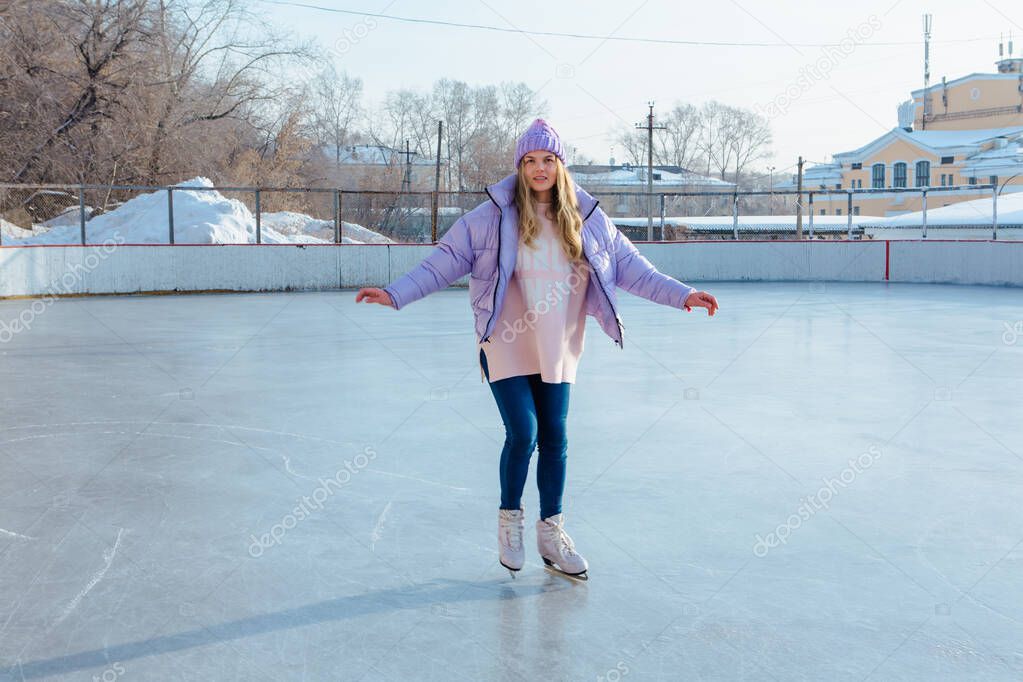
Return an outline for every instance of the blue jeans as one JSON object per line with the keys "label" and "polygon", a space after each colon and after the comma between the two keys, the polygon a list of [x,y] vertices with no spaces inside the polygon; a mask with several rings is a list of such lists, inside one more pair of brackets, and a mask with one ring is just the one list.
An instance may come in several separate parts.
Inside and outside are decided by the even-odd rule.
{"label": "blue jeans", "polygon": [[[566,382],[554,384],[542,382],[540,373],[526,376],[515,376],[489,383],[505,426],[506,436],[500,459],[501,509],[519,509],[533,450],[538,447],[537,480],[540,502],[540,518],[546,518],[561,513],[566,476],[567,448],[567,433],[566,429],[570,384]],[[489,376],[485,352],[480,348],[480,360],[488,382]]]}

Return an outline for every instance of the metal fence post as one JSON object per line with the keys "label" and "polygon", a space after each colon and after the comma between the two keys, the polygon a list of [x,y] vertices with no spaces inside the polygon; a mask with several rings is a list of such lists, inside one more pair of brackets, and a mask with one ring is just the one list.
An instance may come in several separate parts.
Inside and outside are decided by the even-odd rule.
{"label": "metal fence post", "polygon": [[437,234],[439,207],[439,197],[438,190],[434,189],[431,193],[431,235]]}
{"label": "metal fence post", "polygon": [[738,197],[737,193],[733,193],[733,239],[738,241]]}
{"label": "metal fence post", "polygon": [[809,238],[811,241],[814,237],[814,193],[811,191],[808,196],[809,218],[808,226],[809,230]]}
{"label": "metal fence post", "polygon": [[83,246],[87,243],[86,231],[85,202],[84,193],[85,189],[84,184],[81,184],[79,192],[80,228],[81,242]]}
{"label": "metal fence post", "polygon": [[168,216],[169,238],[169,244],[173,245],[175,242],[174,226],[173,203],[173,187],[167,187],[168,205]]}
{"label": "metal fence post", "polygon": [[925,187],[922,191],[922,238],[925,239],[927,238],[927,188]]}
{"label": "metal fence post", "polygon": [[336,244],[340,244],[342,241],[342,235],[340,213],[340,193],[338,189],[333,189],[333,210],[334,232],[334,240]]}
{"label": "metal fence post", "polygon": [[255,188],[255,220],[256,244],[261,244],[261,192],[259,188]]}
{"label": "metal fence post", "polygon": [[660,195],[660,240],[664,242],[665,236],[665,196],[662,192]]}
{"label": "metal fence post", "polygon": [[996,182],[993,187],[993,199],[992,212],[993,230],[992,239],[997,241],[998,227],[997,209],[998,191],[998,185]]}
{"label": "metal fence post", "polygon": [[847,195],[847,239],[851,240],[853,229],[853,194],[852,190],[848,190]]}

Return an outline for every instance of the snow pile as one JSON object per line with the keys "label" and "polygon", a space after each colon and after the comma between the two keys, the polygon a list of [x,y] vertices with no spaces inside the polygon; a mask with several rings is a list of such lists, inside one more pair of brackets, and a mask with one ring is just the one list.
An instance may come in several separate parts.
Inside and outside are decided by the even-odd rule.
{"label": "snow pile", "polygon": [[5,245],[9,245],[17,240],[22,239],[33,234],[32,230],[27,230],[0,218],[0,234],[2,234],[2,240]]}
{"label": "snow pile", "polygon": [[[80,227],[80,207],[76,205],[67,208],[60,214],[50,219],[37,224],[33,227],[37,230],[43,228],[48,229],[54,227],[72,225],[70,226]],[[92,207],[87,205],[85,207],[86,219],[88,220],[96,210]]]}
{"label": "snow pile", "polygon": [[[334,242],[334,226],[333,221],[314,218],[305,214],[288,211],[283,211],[272,213],[263,213],[261,220],[261,229],[264,235],[268,229],[286,237],[297,237],[305,235],[311,235],[321,240],[329,242]],[[354,244],[365,243],[393,243],[393,240],[359,225],[342,221],[342,243]]]}
{"label": "snow pile", "polygon": [[[175,244],[222,244],[255,243],[255,218],[245,204],[238,200],[225,197],[213,189],[177,189],[173,194]],[[86,225],[88,242],[95,245],[111,240],[131,244],[164,244],[169,242],[167,193],[163,190],[137,196],[109,212],[90,219]],[[333,227],[331,221],[317,220],[301,214],[284,212],[264,214],[261,223],[261,239],[266,244],[299,243],[329,243],[333,241]],[[56,244],[80,244],[80,229],[75,210],[72,221],[66,213],[29,232],[8,224],[3,227],[5,245]],[[390,242],[387,238],[360,226],[344,223],[345,243]],[[203,176],[179,183],[175,187],[214,187],[213,182]]]}

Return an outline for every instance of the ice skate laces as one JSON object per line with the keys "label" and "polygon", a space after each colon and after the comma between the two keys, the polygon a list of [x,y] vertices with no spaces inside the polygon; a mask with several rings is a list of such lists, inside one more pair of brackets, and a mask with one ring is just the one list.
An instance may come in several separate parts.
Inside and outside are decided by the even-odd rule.
{"label": "ice skate laces", "polygon": [[548,535],[559,545],[562,556],[573,556],[577,555],[574,549],[574,543],[564,529],[563,522],[548,522]]}
{"label": "ice skate laces", "polygon": [[505,545],[514,551],[519,551],[523,546],[523,529],[514,512],[510,513],[505,513],[502,509],[501,520],[501,524],[503,537]]}

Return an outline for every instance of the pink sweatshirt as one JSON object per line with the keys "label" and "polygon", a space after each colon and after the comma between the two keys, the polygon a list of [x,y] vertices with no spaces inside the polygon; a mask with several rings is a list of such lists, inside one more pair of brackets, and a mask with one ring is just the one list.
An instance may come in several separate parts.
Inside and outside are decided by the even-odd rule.
{"label": "pink sweatshirt", "polygon": [[555,223],[546,216],[551,204],[534,202],[541,224],[540,232],[531,248],[519,241],[515,269],[509,281],[502,310],[489,343],[478,343],[477,355],[482,347],[486,357],[490,382],[521,375],[540,374],[543,383],[574,383],[578,364],[584,347],[586,289],[589,283],[590,268],[584,259],[574,264],[570,263],[561,246]]}

